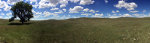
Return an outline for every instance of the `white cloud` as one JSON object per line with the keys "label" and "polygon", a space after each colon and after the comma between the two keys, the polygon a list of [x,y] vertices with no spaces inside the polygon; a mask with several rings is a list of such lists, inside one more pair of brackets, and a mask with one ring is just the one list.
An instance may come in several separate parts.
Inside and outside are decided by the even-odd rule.
{"label": "white cloud", "polygon": [[32,2],[37,2],[37,0],[29,0]]}
{"label": "white cloud", "polygon": [[126,14],[122,15],[122,17],[131,17],[131,15],[129,14]]}
{"label": "white cloud", "polygon": [[0,18],[3,18],[3,16],[0,16]]}
{"label": "white cloud", "polygon": [[128,12],[135,13],[139,12],[140,11],[132,10],[134,11],[130,11]]}
{"label": "white cloud", "polygon": [[122,14],[116,15],[118,14],[112,14],[114,15],[109,14],[108,18],[115,18],[126,17],[133,17],[133,16],[129,14],[125,14],[121,15]]}
{"label": "white cloud", "polygon": [[150,14],[146,15],[147,14],[132,14],[136,17],[141,18],[146,17],[150,17]]}
{"label": "white cloud", "polygon": [[79,2],[80,5],[87,5],[92,4],[96,1],[92,0],[67,0],[72,2],[75,3]]}
{"label": "white cloud", "polygon": [[62,1],[58,0],[41,0],[39,3],[39,8],[46,8],[51,7],[55,7],[60,4],[62,5],[59,7],[64,7],[68,4],[68,0],[60,0]]}
{"label": "white cloud", "polygon": [[65,12],[66,12],[66,9],[61,9]]}
{"label": "white cloud", "polygon": [[122,16],[109,16],[111,17],[107,17],[110,18],[118,18]]}
{"label": "white cloud", "polygon": [[4,11],[8,11],[12,8],[11,7],[7,5],[6,7],[5,5]]}
{"label": "white cloud", "polygon": [[31,5],[35,8],[39,8],[37,7],[39,6],[37,2],[35,3],[37,4]]}
{"label": "white cloud", "polygon": [[5,1],[0,1],[0,8],[4,8],[7,4]]}
{"label": "white cloud", "polygon": [[41,0],[39,3],[39,8],[45,8],[52,7],[56,7],[57,5],[58,3],[59,5],[59,0]]}
{"label": "white cloud", "polygon": [[66,7],[66,4],[62,4],[61,6],[60,4],[60,8]]}
{"label": "white cloud", "polygon": [[96,1],[90,0],[81,0],[80,3],[80,5],[87,5],[92,4]]}
{"label": "white cloud", "polygon": [[100,14],[96,13],[95,15],[92,15],[92,17],[101,17],[105,14]]}
{"label": "white cloud", "polygon": [[89,12],[94,13],[95,13],[95,11],[91,9]]}
{"label": "white cloud", "polygon": [[42,16],[40,15],[35,15],[34,18],[38,18]]}
{"label": "white cloud", "polygon": [[4,1],[0,1],[0,8],[4,9],[4,11],[7,11],[11,9],[11,7]]}
{"label": "white cloud", "polygon": [[116,13],[113,9],[112,12],[112,13]]}
{"label": "white cloud", "polygon": [[112,15],[116,15],[118,14],[114,14]]}
{"label": "white cloud", "polygon": [[90,10],[87,8],[82,11],[88,12]]}
{"label": "white cloud", "polygon": [[1,12],[3,10],[1,9],[0,9]]}
{"label": "white cloud", "polygon": [[39,8],[43,8],[56,7],[58,5],[60,5],[60,8],[66,7],[66,5],[67,5],[69,1],[72,2],[77,3],[78,1],[80,5],[87,5],[95,3],[94,2],[94,0],[61,0],[62,1],[58,0],[41,0],[38,5],[39,5]]}
{"label": "white cloud", "polygon": [[98,12],[100,11],[95,11]]}
{"label": "white cloud", "polygon": [[34,10],[32,10],[33,13],[37,15],[41,15],[43,13],[41,12],[37,12]]}
{"label": "white cloud", "polygon": [[104,0],[106,4],[107,2],[108,4],[108,0]]}
{"label": "white cloud", "polygon": [[9,17],[13,14],[10,12],[6,14],[8,17]]}
{"label": "white cloud", "polygon": [[140,14],[132,14],[135,16],[140,16]]}
{"label": "white cloud", "polygon": [[133,10],[137,7],[138,7],[136,3],[133,2],[129,3],[128,3],[124,1],[119,1],[118,4],[115,5],[115,7],[120,8],[126,8],[128,10]]}
{"label": "white cloud", "polygon": [[33,2],[37,3],[38,0],[25,0],[25,2],[30,2],[32,5]]}
{"label": "white cloud", "polygon": [[68,0],[59,0],[60,5],[61,4],[66,4],[64,5],[68,4]]}
{"label": "white cloud", "polygon": [[121,11],[118,10],[115,12],[119,13]]}
{"label": "white cloud", "polygon": [[60,6],[60,8],[66,7],[67,3],[68,5],[68,0],[62,0],[58,3],[62,4]]}
{"label": "white cloud", "polygon": [[58,10],[60,8],[51,8],[53,9],[49,9],[52,10]]}
{"label": "white cloud", "polygon": [[45,18],[46,17],[47,17],[51,15],[55,16],[59,15],[58,14],[47,12],[49,11],[44,11],[43,13]]}
{"label": "white cloud", "polygon": [[17,2],[22,1],[24,0],[7,0],[7,3],[11,5],[13,5]]}
{"label": "white cloud", "polygon": [[3,16],[6,14],[2,13],[0,14]]}
{"label": "white cloud", "polygon": [[112,12],[113,13],[119,13],[121,11],[118,10],[114,11],[113,9]]}
{"label": "white cloud", "polygon": [[81,6],[75,6],[74,8],[70,8],[69,11],[69,13],[79,13],[80,10],[81,12],[84,8]]}
{"label": "white cloud", "polygon": [[53,12],[57,14],[62,14],[64,12],[61,10],[57,11],[59,12]]}
{"label": "white cloud", "polygon": [[68,0],[75,3],[76,3],[80,1],[81,0]]}

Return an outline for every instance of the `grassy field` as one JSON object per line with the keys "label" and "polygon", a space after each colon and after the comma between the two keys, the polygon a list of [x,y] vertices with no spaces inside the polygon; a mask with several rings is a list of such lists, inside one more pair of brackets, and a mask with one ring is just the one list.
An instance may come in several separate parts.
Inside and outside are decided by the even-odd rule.
{"label": "grassy field", "polygon": [[9,24],[8,20],[0,20],[0,43],[150,43],[150,18],[121,18],[115,19],[93,18],[80,18],[76,19],[60,20],[53,20],[37,21],[33,21],[26,23],[23,25],[17,21],[10,23]]}

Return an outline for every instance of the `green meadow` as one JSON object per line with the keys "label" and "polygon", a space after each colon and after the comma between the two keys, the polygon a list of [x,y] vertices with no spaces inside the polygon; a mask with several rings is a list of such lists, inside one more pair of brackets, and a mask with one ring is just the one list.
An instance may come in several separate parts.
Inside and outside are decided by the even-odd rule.
{"label": "green meadow", "polygon": [[22,24],[18,21],[11,22],[11,23],[6,20],[1,19],[0,22],[0,43],[150,43],[150,18],[118,18],[114,19],[104,18],[79,18],[77,19],[58,20],[51,20],[35,21],[31,21],[24,24]]}

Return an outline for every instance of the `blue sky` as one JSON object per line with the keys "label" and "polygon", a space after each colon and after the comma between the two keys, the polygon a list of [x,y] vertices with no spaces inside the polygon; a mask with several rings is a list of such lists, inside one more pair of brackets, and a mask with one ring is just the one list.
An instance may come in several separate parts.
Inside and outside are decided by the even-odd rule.
{"label": "blue sky", "polygon": [[150,8],[149,4],[150,0],[0,0],[0,18],[3,19],[7,19],[11,18],[12,14],[11,14],[12,12],[10,10],[11,6],[15,4],[17,2],[22,1],[27,2],[33,5],[33,9],[32,12],[34,13],[34,17],[33,20],[39,20],[56,19],[61,19],[78,18],[82,17],[99,18],[111,18],[128,17],[136,17],[140,18],[145,17],[150,17]]}

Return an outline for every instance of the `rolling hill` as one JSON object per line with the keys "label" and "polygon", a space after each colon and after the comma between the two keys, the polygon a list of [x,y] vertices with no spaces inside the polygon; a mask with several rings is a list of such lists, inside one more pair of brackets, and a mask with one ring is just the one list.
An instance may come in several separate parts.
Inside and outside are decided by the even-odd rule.
{"label": "rolling hill", "polygon": [[77,19],[59,20],[51,20],[37,21],[33,21],[23,24],[23,25],[17,21],[15,21],[11,23],[8,22],[8,20],[0,20],[0,43],[150,43],[150,18],[119,18],[115,19],[101,18],[79,18]]}

